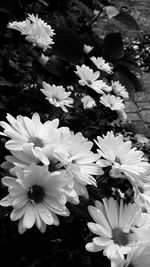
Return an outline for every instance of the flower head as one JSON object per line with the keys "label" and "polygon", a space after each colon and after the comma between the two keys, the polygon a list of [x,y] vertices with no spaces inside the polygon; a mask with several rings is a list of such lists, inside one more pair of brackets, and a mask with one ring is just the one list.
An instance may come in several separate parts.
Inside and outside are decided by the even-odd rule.
{"label": "flower head", "polygon": [[23,233],[27,229],[31,229],[35,223],[37,227],[41,232],[45,232],[46,228],[46,225],[59,225],[59,220],[57,215],[64,216],[69,216],[69,211],[66,207],[67,198],[66,195],[71,192],[67,192],[66,185],[71,182],[70,175],[65,174],[67,172],[61,173],[57,172],[49,173],[47,166],[37,166],[32,164],[28,170],[24,171],[18,168],[17,175],[17,179],[14,177],[4,177],[2,180],[3,184],[9,188],[9,194],[4,198],[0,202],[0,206],[12,206],[13,210],[11,213],[10,217],[12,221],[19,220],[18,227],[19,233]]}
{"label": "flower head", "polygon": [[24,38],[28,41],[34,43],[32,44],[38,47],[43,48],[43,50],[46,50],[47,48],[51,48],[51,45],[54,44],[52,37],[55,35],[54,31],[51,27],[51,26],[44,22],[42,19],[38,18],[38,15],[34,16],[34,14],[29,14],[25,21],[19,22],[17,22],[15,21],[8,24],[8,28],[17,30],[21,32],[21,34],[27,36]]}
{"label": "flower head", "polygon": [[116,111],[118,115],[118,119],[123,122],[125,122],[127,119],[127,114],[124,109],[125,108],[121,108],[123,109],[117,110]]}
{"label": "flower head", "polygon": [[[89,222],[88,225],[89,229],[98,236],[93,238],[92,242],[87,244],[86,247],[87,250],[92,252],[101,251],[103,250],[103,254],[109,258],[113,262],[115,261],[120,262],[125,260],[124,255],[127,255],[131,250],[135,243],[140,242],[138,241],[143,241],[137,233],[140,232],[140,227],[134,228],[135,222],[135,217],[141,216],[138,206],[134,202],[133,204],[123,205],[122,199],[119,206],[117,201],[112,198],[107,199],[103,199],[103,204],[98,201],[95,202],[95,207],[91,206],[88,207],[89,212],[94,221],[95,222]],[[142,231],[148,234],[147,242],[150,234],[150,229],[145,227]]]}
{"label": "flower head", "polygon": [[39,61],[43,66],[46,65],[47,61],[48,63],[49,58],[50,57],[46,56],[42,53],[40,57],[39,56]]}
{"label": "flower head", "polygon": [[85,54],[86,54],[90,53],[93,49],[93,47],[89,45],[84,44],[83,50]]}
{"label": "flower head", "polygon": [[129,97],[129,95],[125,87],[120,84],[119,81],[114,81],[116,82],[112,81],[111,83],[112,87],[112,90],[114,93],[115,94],[118,96],[120,96],[125,99],[128,99]]}
{"label": "flower head", "polygon": [[133,184],[134,185],[142,184],[142,174],[143,174],[149,169],[150,165],[146,162],[144,160],[144,155],[142,151],[138,151],[135,147],[133,149],[131,141],[127,141],[125,142],[122,135],[114,136],[114,132],[107,132],[107,135],[102,138],[98,136],[97,139],[99,141],[95,141],[99,148],[98,151],[99,155],[105,159],[102,159],[98,160],[97,164],[101,166],[101,167],[112,166],[112,168],[119,170],[124,173],[127,177]]}
{"label": "flower head", "polygon": [[114,95],[106,94],[108,95],[104,94],[102,94],[104,95],[100,97],[100,102],[105,106],[111,109],[112,110],[121,110],[125,108],[125,105],[123,103],[123,99],[119,98],[121,97],[115,97]]}
{"label": "flower head", "polygon": [[104,59],[101,57],[97,57],[97,58],[93,56],[90,58],[92,62],[96,65],[97,68],[110,74],[112,73],[112,67],[108,64],[110,63],[106,63]]}
{"label": "flower head", "polygon": [[49,159],[48,159],[55,147],[55,151],[59,152],[62,155],[66,151],[65,147],[67,146],[66,139],[70,133],[69,128],[64,127],[58,128],[59,120],[57,119],[43,123],[41,121],[38,113],[34,113],[31,120],[25,116],[25,117],[20,115],[15,118],[9,114],[7,116],[8,123],[1,121],[0,124],[4,129],[4,133],[1,132],[0,134],[11,138],[11,140],[8,140],[5,145],[7,149],[15,151],[23,151],[30,156],[32,150],[34,156],[42,162],[47,165],[49,164]]}
{"label": "flower head", "polygon": [[83,104],[83,108],[85,109],[89,109],[94,107],[95,106],[96,106],[95,100],[91,97],[88,95],[86,95],[82,97],[81,101]]}
{"label": "flower head", "polygon": [[103,90],[104,91],[108,92],[112,90],[110,86],[109,86],[102,80],[98,80],[99,76],[100,76],[100,72],[99,71],[93,72],[94,71],[87,66],[83,64],[81,67],[77,65],[76,68],[78,70],[74,72],[80,77],[79,84],[82,86],[87,86],[91,88],[95,91],[100,94],[103,94]]}
{"label": "flower head", "polygon": [[40,89],[43,94],[46,95],[46,98],[50,103],[51,104],[57,107],[60,107],[64,112],[68,112],[68,111],[66,107],[72,107],[73,101],[74,100],[70,97],[71,92],[66,92],[64,87],[62,86],[51,85],[45,82],[42,83],[44,89]]}

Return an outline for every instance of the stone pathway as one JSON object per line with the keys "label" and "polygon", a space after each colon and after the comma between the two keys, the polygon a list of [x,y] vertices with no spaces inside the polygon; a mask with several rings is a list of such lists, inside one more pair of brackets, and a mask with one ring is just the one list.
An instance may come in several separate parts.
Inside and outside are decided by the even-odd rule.
{"label": "stone pathway", "polygon": [[128,119],[127,126],[130,129],[128,130],[134,131],[134,132],[143,134],[146,136],[150,137],[150,84],[145,81],[144,82],[144,91],[142,92],[137,92],[135,95],[134,100],[129,99],[131,100],[126,101],[126,111],[128,116],[127,119]]}

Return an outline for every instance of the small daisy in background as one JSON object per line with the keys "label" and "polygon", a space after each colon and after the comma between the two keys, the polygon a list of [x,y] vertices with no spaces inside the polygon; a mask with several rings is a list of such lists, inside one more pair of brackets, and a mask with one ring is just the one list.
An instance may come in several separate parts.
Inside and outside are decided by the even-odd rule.
{"label": "small daisy in background", "polygon": [[119,110],[116,110],[116,113],[117,111],[119,121],[126,122],[127,118],[127,113],[126,113],[124,108],[123,108]]}
{"label": "small daisy in background", "polygon": [[135,134],[134,137],[136,138],[137,142],[143,145],[150,143],[150,139],[146,137],[142,134]]}
{"label": "small daisy in background", "polygon": [[62,173],[57,172],[49,173],[47,166],[37,166],[32,163],[28,170],[24,171],[18,168],[17,174],[17,178],[7,176],[2,179],[2,183],[9,188],[9,194],[0,201],[0,205],[5,207],[9,206],[13,207],[10,217],[12,221],[19,220],[18,225],[18,229],[19,233],[24,233],[28,229],[32,228],[34,223],[41,232],[45,232],[46,228],[46,225],[59,225],[59,220],[57,215],[64,216],[69,216],[69,211],[66,206],[67,199],[66,195],[69,194],[75,193],[70,187],[69,191],[71,192],[67,192],[66,187],[71,181],[70,175],[67,175],[66,172]]}
{"label": "small daisy in background", "polygon": [[82,86],[87,86],[91,88],[99,94],[103,94],[103,91],[108,92],[112,90],[112,88],[106,84],[103,80],[98,80],[99,76],[100,76],[100,72],[99,71],[93,72],[94,71],[87,66],[83,64],[81,67],[77,65],[76,67],[77,71],[74,72],[80,77],[79,84]]}
{"label": "small daisy in background", "polygon": [[113,68],[108,64],[110,63],[106,63],[104,59],[101,57],[97,57],[97,58],[93,56],[90,58],[93,63],[95,64],[98,69],[106,72],[109,74],[112,74],[113,71],[112,70]]}
{"label": "small daisy in background", "polygon": [[8,23],[8,28],[16,30],[17,30],[22,33],[21,34],[26,36],[25,39],[30,42],[34,44],[33,45],[43,49],[44,51],[51,47],[52,44],[54,44],[53,37],[55,34],[54,30],[52,29],[50,25],[49,25],[41,19],[39,18],[37,14],[36,13],[36,17],[34,14],[29,14],[25,21],[20,22],[16,22],[16,21]]}
{"label": "small daisy in background", "polygon": [[88,95],[86,95],[81,98],[82,105],[83,103],[83,108],[86,109],[90,109],[96,106],[96,103],[94,99]]}
{"label": "small daisy in background", "polygon": [[100,102],[105,106],[111,109],[112,110],[121,110],[125,108],[125,106],[123,102],[123,101],[124,100],[119,97],[117,97],[113,95],[107,94],[108,95],[104,94],[102,94],[104,95],[100,97]]}
{"label": "small daisy in background", "polygon": [[88,54],[93,50],[93,46],[88,45],[84,44],[83,50],[85,54]]}
{"label": "small daisy in background", "polygon": [[64,112],[68,112],[67,108],[65,107],[72,107],[73,103],[73,98],[69,97],[71,94],[71,92],[66,92],[64,87],[62,86],[51,85],[45,82],[42,83],[43,87],[44,88],[40,89],[43,94],[46,95],[46,99],[50,102],[50,104],[55,106],[56,107],[60,107]]}
{"label": "small daisy in background", "polygon": [[[89,229],[98,237],[94,237],[92,241],[86,245],[86,250],[93,252],[103,251],[104,256],[106,256],[113,262],[113,266],[120,267],[120,265],[115,265],[116,261],[120,263],[125,261],[125,255],[128,255],[137,242],[145,240],[145,242],[149,242],[149,246],[150,244],[149,238],[150,234],[150,229],[148,226],[143,227],[139,227],[135,226],[135,216],[139,221],[139,219],[143,220],[142,214],[139,208],[135,203],[131,204],[124,204],[121,199],[120,204],[115,200],[112,197],[108,199],[104,198],[102,203],[96,200],[95,207],[91,206],[87,207],[89,212],[94,221],[87,224]],[[140,233],[138,236],[138,232]]]}
{"label": "small daisy in background", "polygon": [[42,53],[38,60],[43,66],[46,65],[47,61],[48,63],[49,58],[50,57],[46,56]]}
{"label": "small daisy in background", "polygon": [[129,98],[129,94],[124,86],[121,85],[119,81],[111,81],[112,90],[115,95],[120,96],[125,99],[128,99]]}
{"label": "small daisy in background", "polygon": [[100,148],[97,150],[101,157],[97,162],[98,165],[102,167],[111,166],[115,169],[120,171],[124,173],[131,182],[133,185],[137,186],[143,184],[142,175],[144,175],[150,168],[150,164],[145,161],[144,158],[144,154],[142,151],[138,151],[134,146],[132,149],[132,145],[131,141],[124,141],[123,139],[123,135],[119,134],[118,136],[115,136],[113,132],[107,132],[107,133],[103,138],[99,136],[97,137],[97,141],[95,140],[96,144]]}

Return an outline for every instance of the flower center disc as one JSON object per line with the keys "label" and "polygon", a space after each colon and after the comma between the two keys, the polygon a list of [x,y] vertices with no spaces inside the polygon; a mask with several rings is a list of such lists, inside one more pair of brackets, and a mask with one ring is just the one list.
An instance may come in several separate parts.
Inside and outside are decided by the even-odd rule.
{"label": "flower center disc", "polygon": [[29,143],[30,142],[34,144],[34,147],[38,147],[43,148],[44,146],[43,142],[42,141],[39,137],[30,137],[29,139]]}
{"label": "flower center disc", "polygon": [[113,230],[112,234],[114,242],[114,243],[120,245],[120,246],[124,246],[128,244],[128,240],[127,233],[124,233],[120,228],[116,228],[114,229]]}
{"label": "flower center disc", "polygon": [[42,187],[38,185],[33,185],[28,191],[28,198],[32,201],[36,202],[34,203],[39,203],[43,201],[44,197],[45,193],[44,195],[44,191],[43,187]]}
{"label": "flower center disc", "polygon": [[116,155],[115,159],[115,163],[116,162],[121,165],[121,161]]}
{"label": "flower center disc", "polygon": [[60,100],[60,98],[59,97],[54,95],[55,96],[52,96],[53,101],[59,102]]}
{"label": "flower center disc", "polygon": [[92,85],[92,82],[90,80],[86,80],[86,82],[90,85]]}

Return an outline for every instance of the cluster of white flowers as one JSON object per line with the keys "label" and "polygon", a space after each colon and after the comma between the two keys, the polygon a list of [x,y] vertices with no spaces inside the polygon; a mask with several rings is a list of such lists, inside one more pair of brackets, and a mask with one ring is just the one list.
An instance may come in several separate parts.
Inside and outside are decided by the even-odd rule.
{"label": "cluster of white flowers", "polygon": [[23,233],[26,229],[31,228],[35,223],[41,232],[45,232],[46,224],[51,225],[51,224],[58,225],[59,221],[57,215],[65,216],[69,216],[69,211],[66,207],[67,201],[75,204],[79,204],[79,196],[84,196],[88,198],[88,192],[85,185],[92,185],[96,186],[96,181],[93,175],[99,175],[103,173],[102,169],[95,163],[100,157],[98,153],[95,154],[91,151],[93,143],[84,138],[80,132],[75,134],[66,127],[58,127],[59,123],[58,119],[42,123],[38,114],[34,112],[32,119],[19,115],[16,119],[8,113],[7,117],[8,123],[1,121],[0,124],[4,129],[1,135],[11,138],[5,143],[6,148],[10,150],[11,155],[6,157],[6,161],[2,165],[2,167],[8,169],[12,177],[7,176],[2,179],[3,184],[9,187],[9,193],[0,203],[3,206],[12,206],[13,210],[11,214],[11,220],[19,220],[18,228],[20,233]]}
{"label": "cluster of white flowers", "polygon": [[104,198],[103,200],[103,204],[98,201],[95,202],[95,207],[91,206],[88,207],[89,212],[94,222],[89,222],[88,227],[98,237],[94,237],[92,241],[86,245],[86,249],[91,252],[103,251],[104,256],[107,256],[111,263],[111,267],[125,267],[129,266],[138,267],[148,267],[150,263],[150,174],[149,176],[150,168],[150,164],[145,160],[143,152],[132,147],[131,141],[124,141],[122,134],[115,136],[113,132],[107,132],[107,135],[102,137],[97,137],[96,143],[99,148],[97,151],[101,158],[96,162],[102,169],[108,166],[112,167],[109,172],[110,177],[128,179],[131,183],[136,193],[134,200],[136,202],[123,205],[123,199],[121,199],[120,204],[115,200],[112,197],[108,199]]}
{"label": "cluster of white flowers", "polygon": [[51,45],[54,44],[53,37],[55,35],[54,31],[51,27],[51,26],[46,23],[36,15],[36,16],[33,14],[29,14],[25,21],[19,22],[15,21],[8,24],[8,28],[17,30],[22,33],[21,34],[26,36],[25,39],[30,42],[34,44],[33,45],[43,49],[44,51],[48,49],[46,48],[51,48]]}
{"label": "cluster of white flowers", "polygon": [[100,73],[99,71],[93,72],[93,69],[92,69],[87,66],[83,64],[81,67],[77,65],[76,68],[78,70],[74,72],[80,77],[79,84],[82,86],[87,86],[94,90],[95,91],[99,94],[103,94],[103,91],[108,92],[112,90],[111,87],[106,84],[107,83],[102,80],[98,79],[100,75]]}
{"label": "cluster of white flowers", "polygon": [[92,56],[90,59],[94,64],[97,68],[98,69],[95,73],[89,66],[84,65],[78,66],[77,64],[75,73],[79,76],[79,84],[82,86],[86,86],[92,89],[101,96],[100,97],[100,103],[109,108],[116,111],[120,120],[125,121],[127,117],[125,111],[125,106],[123,102],[124,100],[129,98],[129,95],[124,86],[123,86],[118,82],[120,81],[111,81],[111,84],[107,84],[105,80],[104,81],[102,77],[100,80],[100,71],[102,71],[106,73],[111,74],[113,73],[112,69],[114,69],[109,65],[110,64],[105,62],[105,60],[101,57],[97,57]]}
{"label": "cluster of white flowers", "polygon": [[123,172],[126,178],[130,180],[134,187],[143,186],[142,175],[149,169],[149,164],[143,160],[143,152],[139,151],[131,147],[131,141],[124,142],[122,135],[115,137],[113,133],[109,131],[103,138],[97,137],[98,141],[95,141],[99,148],[96,154],[91,151],[93,142],[87,140],[80,132],[75,134],[67,127],[59,127],[59,120],[57,119],[42,123],[38,114],[34,113],[31,119],[20,115],[16,119],[8,113],[7,117],[8,123],[1,121],[0,124],[4,129],[0,134],[9,138],[5,145],[7,149],[11,151],[11,155],[6,156],[6,160],[2,165],[3,168],[8,169],[12,177],[7,176],[2,179],[3,184],[9,187],[9,193],[0,203],[3,206],[12,206],[13,210],[11,214],[11,220],[19,220],[18,228],[20,233],[23,233],[26,229],[31,228],[35,223],[41,232],[45,232],[46,224],[50,225],[52,224],[59,225],[59,220],[57,215],[68,216],[70,211],[66,208],[67,201],[75,204],[79,204],[79,195],[88,198],[88,193],[86,185],[92,185],[96,186],[96,181],[93,175],[103,175],[102,167],[112,166],[112,171],[119,171]]}
{"label": "cluster of white flowers", "polygon": [[[69,216],[70,212],[66,205],[69,202],[76,205],[79,204],[79,196],[89,197],[87,187],[87,185],[97,186],[96,177],[104,174],[105,168],[109,167],[109,175],[110,179],[116,178],[129,180],[135,192],[134,203],[124,204],[123,199],[123,194],[119,204],[113,197],[103,199],[102,202],[96,201],[95,206],[89,206],[88,210],[94,222],[88,222],[88,227],[92,233],[96,235],[90,243],[86,244],[86,250],[93,252],[103,251],[103,255],[109,259],[112,267],[150,267],[150,165],[144,157],[144,153],[133,147],[131,141],[124,141],[123,136],[120,134],[115,136],[113,132],[108,132],[103,137],[97,136],[97,140],[94,140],[98,148],[96,153],[92,152],[93,143],[83,136],[81,132],[74,133],[67,127],[59,127],[59,120],[56,119],[42,123],[38,113],[34,113],[31,118],[20,115],[15,118],[11,115],[7,114],[7,122],[1,121],[0,125],[4,130],[0,135],[10,139],[4,144],[11,154],[5,157],[6,161],[1,164],[1,167],[7,170],[11,176],[2,177],[2,182],[8,189],[8,195],[0,201],[0,205],[6,207],[10,206],[13,208],[10,215],[11,221],[18,221],[18,230],[21,234],[35,225],[44,234],[47,225],[59,225],[59,216]],[[79,85],[89,87],[98,94],[100,103],[114,111],[115,109],[119,116],[125,119],[126,115],[123,100],[128,99],[129,95],[125,88],[117,81],[112,81],[110,85],[103,77],[107,74],[111,75],[114,69],[101,57],[97,57],[92,56],[90,59],[98,69],[95,73],[90,67],[85,65],[77,66],[75,73],[79,76]],[[20,31],[22,35],[25,35],[27,40],[43,50],[50,48],[53,43],[54,30],[36,15],[31,14],[26,20],[19,22],[15,22],[9,23],[8,28],[14,29]],[[70,97],[73,87],[69,86],[67,92],[63,86],[51,85],[43,81],[41,90],[50,104],[61,108],[64,112],[68,112],[67,107],[72,107],[74,100]],[[81,94],[82,96],[81,100],[84,109],[88,109],[93,108],[96,104],[93,98],[88,95]],[[42,54],[39,60],[44,66],[49,58]],[[91,52],[94,47],[84,45],[84,52],[87,54]],[[140,142],[148,142],[148,140],[140,138]]]}
{"label": "cluster of white flowers", "polygon": [[118,82],[120,81],[111,81],[111,86],[112,90],[111,92],[115,94],[105,94],[100,98],[100,102],[107,107],[108,107],[112,110],[116,110],[117,113],[120,120],[125,121],[127,118],[127,116],[125,112],[125,103],[124,105],[123,101],[129,98],[129,95],[124,86],[123,86]]}

